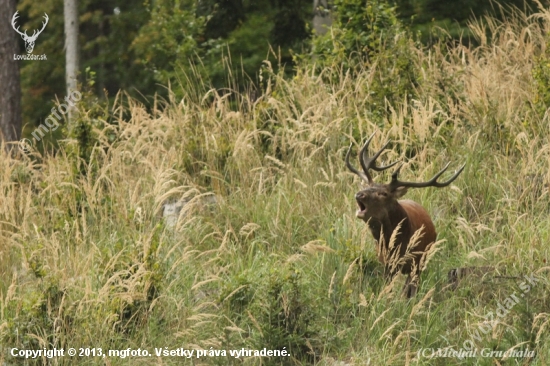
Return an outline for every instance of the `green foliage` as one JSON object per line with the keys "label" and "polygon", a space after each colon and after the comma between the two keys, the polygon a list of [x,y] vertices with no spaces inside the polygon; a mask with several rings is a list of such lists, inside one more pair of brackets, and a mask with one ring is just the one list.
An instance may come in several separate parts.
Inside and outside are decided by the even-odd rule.
{"label": "green foliage", "polygon": [[138,36],[134,39],[131,49],[135,51],[139,61],[151,74],[155,75],[156,81],[166,85],[172,80],[176,67],[183,67],[187,69],[198,62],[202,55],[198,39],[202,34],[208,18],[196,15],[196,2],[191,0],[162,0],[147,4],[150,17],[148,23],[141,27]]}
{"label": "green foliage", "polygon": [[423,43],[435,44],[440,40],[450,38],[456,41],[461,40],[465,43],[475,42],[474,37],[467,23],[475,18],[479,19],[488,15],[500,20],[504,19],[511,9],[520,9],[530,15],[538,6],[535,0],[501,0],[497,2],[472,0],[458,0],[450,2],[445,0],[395,0],[399,19],[405,24],[409,25],[415,33],[419,32]]}
{"label": "green foliage", "polygon": [[101,98],[108,98],[112,100],[121,89],[143,102],[143,96],[148,97],[163,89],[155,86],[155,79],[153,74],[141,64],[131,45],[147,22],[150,16],[142,0],[99,2],[95,0],[87,0],[79,2],[81,32],[79,41],[81,45],[80,60],[81,82],[85,79],[86,69],[96,70],[94,93]]}
{"label": "green foliage", "polygon": [[266,293],[260,297],[263,301],[259,302],[257,310],[261,314],[258,319],[262,331],[261,336],[255,343],[255,348],[268,347],[272,349],[282,349],[286,347],[290,354],[299,359],[305,358],[309,350],[308,344],[312,334],[310,325],[314,318],[314,313],[311,308],[311,300],[306,297],[306,288],[301,280],[301,271],[292,264],[272,271],[267,279]]}
{"label": "green foliage", "polygon": [[[268,60],[277,68],[281,66],[287,75],[291,75],[294,64],[293,55],[306,49],[306,42],[309,37],[308,25],[311,17],[311,0],[292,0],[276,1],[272,0],[240,1],[205,0],[200,2],[198,14],[212,14],[206,25],[204,36],[208,42],[220,41],[223,47],[213,47],[205,42],[207,56],[204,63],[209,70],[210,79],[215,87],[225,87],[230,86],[242,91],[251,82],[258,83],[258,73],[263,61]],[[232,73],[231,81],[227,79],[224,73],[228,64]]]}
{"label": "green foliage", "polygon": [[[200,2],[166,0],[149,5],[150,19],[131,46],[139,58],[139,62],[154,74],[156,80],[164,85],[170,84],[173,92],[179,97],[185,94],[181,89],[188,83],[190,75],[199,76],[200,80],[206,80],[216,87],[230,87],[241,91],[252,81],[256,81],[257,74],[264,59],[269,59],[275,64],[286,65],[288,72],[292,64],[292,48],[301,48],[303,40],[307,38],[305,5],[311,5],[304,0],[285,3],[275,3],[271,1],[253,2],[244,4],[238,1],[232,2],[206,1]],[[226,77],[229,69],[231,77]]]}
{"label": "green foliage", "polygon": [[[286,349],[294,358],[304,360],[310,359],[315,350],[311,349],[317,335],[312,326],[314,319],[320,315],[321,307],[312,307],[307,284],[303,278],[303,273],[295,264],[275,262],[258,253],[257,261],[269,262],[271,269],[244,273],[231,280],[223,289],[220,299],[232,318],[240,328],[252,330],[245,344],[251,349],[266,349],[279,350]],[[284,359],[273,358],[270,364],[286,363]]]}
{"label": "green foliage", "polygon": [[96,79],[96,73],[88,68],[86,71],[86,88],[81,94],[81,99],[76,103],[73,115],[73,120],[62,128],[62,132],[65,137],[66,150],[69,155],[74,157],[75,171],[85,174],[91,162],[93,149],[97,144],[100,137],[100,130],[103,130],[101,134],[105,137],[113,139],[113,135],[108,126],[110,118],[109,109],[109,104],[96,97],[92,90]]}
{"label": "green foliage", "polygon": [[374,117],[381,122],[388,112],[387,105],[396,105],[415,96],[415,89],[418,85],[418,67],[414,63],[414,57],[411,53],[412,46],[416,43],[409,32],[403,27],[396,14],[396,8],[384,0],[370,1],[366,2],[358,0],[339,0],[334,2],[334,21],[331,31],[319,37],[314,38],[312,48],[312,60],[320,71],[328,67],[334,70],[338,68],[351,72],[352,76],[369,69],[372,75],[372,80],[368,89],[369,98],[368,102],[374,106]]}
{"label": "green foliage", "polygon": [[[3,344],[10,344],[21,349],[44,349],[44,343],[52,347],[60,348],[67,347],[71,332],[70,330],[73,320],[72,309],[65,309],[62,304],[66,297],[66,291],[60,289],[56,283],[52,282],[52,278],[50,276],[40,285],[41,291],[36,293],[29,293],[26,298],[23,306],[17,309],[9,307],[6,311],[16,314],[7,325],[8,329],[0,339]],[[36,365],[42,364],[41,359],[29,360]]]}
{"label": "green foliage", "polygon": [[[411,53],[415,43],[407,32],[403,32],[394,36],[393,41],[382,50],[376,57],[376,68],[370,90],[373,106],[378,107],[374,109],[386,112],[388,105],[397,106],[401,104],[405,99],[411,100],[417,96],[416,90],[419,84],[419,69],[418,65],[414,63],[414,57]],[[385,112],[380,115],[385,116]]]}
{"label": "green foliage", "polygon": [[[244,85],[248,78],[255,79],[264,59],[269,59],[274,60],[273,55],[269,52],[270,46],[269,40],[274,26],[273,22],[269,18],[267,14],[257,13],[252,13],[242,23],[242,25],[233,30],[228,36],[225,47],[210,49],[208,53],[208,63],[211,69],[210,74],[213,84],[217,86],[230,85],[227,71],[232,71],[236,74],[235,77],[241,80]],[[223,60],[225,56],[226,61],[229,65],[224,65]],[[243,76],[238,69],[246,71]]]}
{"label": "green foliage", "polygon": [[401,28],[396,16],[395,7],[391,6],[386,0],[365,1],[359,0],[335,0],[333,5],[334,19],[332,31],[314,39],[313,44],[313,54],[316,62],[321,68],[328,65],[337,64],[342,64],[344,68],[353,68],[368,62],[379,53],[388,42],[400,32]]}
{"label": "green foliage", "polygon": [[[146,22],[148,15],[145,11],[142,0],[103,2],[92,0],[79,1],[79,19],[80,69],[84,78],[84,71],[88,68],[96,71],[96,83],[92,91],[96,96],[113,98],[122,88],[138,99],[155,94],[156,89],[153,75],[136,62],[136,58],[130,47],[140,28]],[[27,61],[21,64],[21,76],[24,136],[28,136],[33,130],[49,116],[51,108],[56,106],[56,99],[62,100],[66,95],[63,14],[63,2],[59,0],[47,0],[39,2],[24,0],[19,2],[18,9],[21,15],[21,29],[37,29],[41,24],[44,13],[48,14],[49,22],[37,41],[34,54],[47,54],[47,61]],[[60,138],[57,136],[49,141]]]}
{"label": "green foliage", "polygon": [[[171,85],[178,96],[183,95],[179,85],[196,84],[187,77],[198,74],[200,80],[209,81],[205,86],[226,87],[243,90],[255,80],[263,59],[268,58],[276,65],[282,65],[289,74],[293,65],[292,54],[301,51],[309,34],[307,27],[310,15],[311,2],[307,0],[277,2],[269,0],[251,2],[225,1],[164,0],[145,3],[141,0],[105,2],[87,0],[79,2],[80,26],[80,68],[83,78],[86,68],[96,71],[95,95],[112,102],[120,89],[149,106],[155,93],[168,98],[167,86]],[[48,61],[22,63],[21,76],[23,103],[24,136],[28,136],[49,114],[57,99],[64,99],[65,89],[63,13],[56,10],[64,8],[61,0],[47,0],[39,3],[23,0],[17,5],[21,15],[20,22],[22,29],[35,29],[40,26],[44,12],[49,15],[49,23],[36,44],[35,54],[47,54]],[[234,75],[229,80],[224,73],[229,68]],[[61,137],[47,136],[48,143]]]}
{"label": "green foliage", "polygon": [[[135,242],[127,241],[121,238],[117,242],[115,247],[119,252],[120,259],[115,266],[105,273],[112,281],[109,289],[111,293],[108,311],[109,316],[117,332],[124,334],[130,334],[139,331],[147,322],[150,309],[152,304],[158,297],[162,288],[162,283],[165,273],[165,266],[159,261],[158,254],[160,243],[160,236],[164,226],[159,224],[153,230],[149,238],[144,238],[143,247],[138,246]],[[105,262],[109,263],[109,258],[105,258]]]}

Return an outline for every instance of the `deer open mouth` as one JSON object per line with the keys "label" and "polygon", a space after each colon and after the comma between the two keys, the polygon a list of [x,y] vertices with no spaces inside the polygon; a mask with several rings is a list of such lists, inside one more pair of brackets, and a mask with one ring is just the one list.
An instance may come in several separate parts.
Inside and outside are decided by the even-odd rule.
{"label": "deer open mouth", "polygon": [[357,203],[359,207],[359,208],[356,213],[356,216],[361,219],[365,217],[367,211],[367,207],[361,202],[358,200],[357,199]]}

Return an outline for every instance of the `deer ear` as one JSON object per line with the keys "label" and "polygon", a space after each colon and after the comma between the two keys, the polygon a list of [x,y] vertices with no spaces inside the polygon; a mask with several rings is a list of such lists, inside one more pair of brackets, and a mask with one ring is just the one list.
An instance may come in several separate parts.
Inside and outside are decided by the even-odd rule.
{"label": "deer ear", "polygon": [[397,187],[393,192],[395,198],[400,198],[406,194],[408,190],[408,187]]}

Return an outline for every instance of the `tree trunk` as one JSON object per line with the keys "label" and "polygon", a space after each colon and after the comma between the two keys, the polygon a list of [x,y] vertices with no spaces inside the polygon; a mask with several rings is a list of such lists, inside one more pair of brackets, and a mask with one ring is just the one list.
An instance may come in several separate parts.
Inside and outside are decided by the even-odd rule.
{"label": "tree trunk", "polygon": [[11,26],[11,18],[16,10],[16,0],[0,0],[0,102],[0,140],[7,142],[19,141],[21,134],[21,102],[20,79],[19,66],[18,61],[14,60],[14,55],[19,53],[18,35]]}
{"label": "tree trunk", "polygon": [[[65,36],[66,58],[66,83],[67,91],[66,95],[70,96],[73,91],[77,91],[78,54],[78,0],[64,0],[64,26]],[[69,107],[69,123],[73,120],[74,108]]]}

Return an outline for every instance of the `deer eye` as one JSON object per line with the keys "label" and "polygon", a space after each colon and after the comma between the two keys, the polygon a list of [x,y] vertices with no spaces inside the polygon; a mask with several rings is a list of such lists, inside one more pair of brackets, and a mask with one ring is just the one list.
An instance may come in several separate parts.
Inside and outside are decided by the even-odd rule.
{"label": "deer eye", "polygon": [[384,197],[387,197],[387,193],[385,192],[379,192],[380,195]]}

